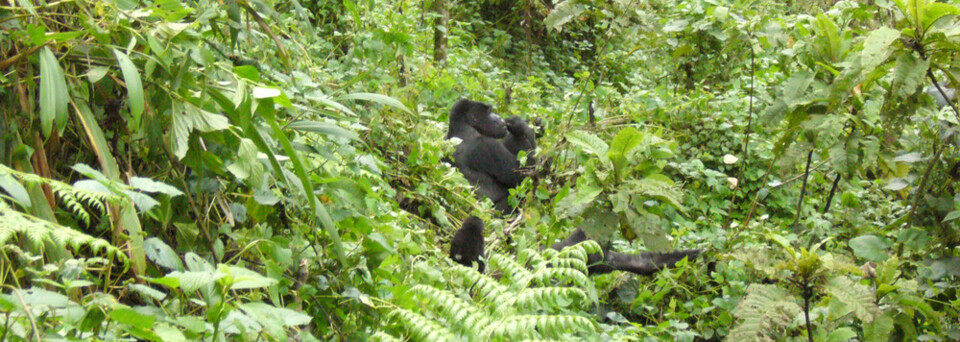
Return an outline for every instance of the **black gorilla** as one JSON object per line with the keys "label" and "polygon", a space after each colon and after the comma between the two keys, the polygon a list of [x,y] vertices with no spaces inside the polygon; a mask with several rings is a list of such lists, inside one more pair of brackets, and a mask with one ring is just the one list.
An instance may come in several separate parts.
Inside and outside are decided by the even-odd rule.
{"label": "black gorilla", "polygon": [[[641,275],[651,275],[661,269],[672,267],[685,257],[696,258],[700,253],[700,249],[684,250],[667,253],[652,253],[630,254],[611,251],[607,246],[602,247],[603,257],[596,253],[588,255],[588,270],[590,274],[603,274],[617,270],[630,272]],[[555,243],[550,247],[556,250],[560,250],[565,247],[574,245],[587,239],[586,235],[579,227],[565,240]]]}
{"label": "black gorilla", "polygon": [[472,216],[464,220],[462,226],[455,234],[451,241],[450,250],[450,258],[456,262],[468,267],[472,267],[473,263],[477,262],[479,272],[483,273],[485,269],[485,262],[480,258],[484,256],[484,241],[483,234],[484,224],[480,218]]}
{"label": "black gorilla", "polygon": [[509,189],[518,186],[523,177],[518,171],[519,165],[516,154],[522,150],[530,152],[536,147],[534,132],[520,117],[513,117],[505,121],[492,111],[491,105],[484,103],[465,99],[461,99],[451,108],[447,139],[455,137],[461,139],[453,155],[453,163],[470,183],[476,187],[480,195],[490,198],[501,213],[508,213],[513,210],[508,203]]}

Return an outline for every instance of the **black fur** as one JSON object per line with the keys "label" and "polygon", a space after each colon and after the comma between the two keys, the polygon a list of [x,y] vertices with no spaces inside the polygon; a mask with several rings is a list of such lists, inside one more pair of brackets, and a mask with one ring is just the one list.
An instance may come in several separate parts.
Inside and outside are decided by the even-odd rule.
{"label": "black fur", "polygon": [[[661,269],[672,267],[685,257],[694,258],[700,254],[700,249],[684,250],[666,253],[651,253],[629,254],[612,251],[607,247],[602,247],[603,257],[596,253],[588,255],[588,270],[590,274],[603,274],[618,270],[630,272],[641,275],[647,275],[655,273]],[[556,243],[550,247],[557,250],[587,240],[586,234],[578,228],[565,240]]]}
{"label": "black fur", "polygon": [[450,244],[450,258],[456,262],[468,267],[472,267],[473,263],[477,262],[479,272],[483,273],[485,269],[485,264],[482,259],[484,256],[484,240],[483,236],[484,224],[481,219],[471,216],[464,220],[462,226],[455,234]]}
{"label": "black fur", "polygon": [[510,188],[517,187],[524,177],[518,172],[519,164],[516,154],[521,150],[531,151],[536,146],[533,132],[522,119],[515,117],[506,122],[493,112],[490,104],[464,99],[460,99],[451,109],[447,139],[455,137],[461,139],[461,143],[457,145],[453,157],[454,164],[469,182],[477,188],[480,195],[490,198],[494,203],[496,208],[503,213],[508,213],[513,210],[507,202]]}

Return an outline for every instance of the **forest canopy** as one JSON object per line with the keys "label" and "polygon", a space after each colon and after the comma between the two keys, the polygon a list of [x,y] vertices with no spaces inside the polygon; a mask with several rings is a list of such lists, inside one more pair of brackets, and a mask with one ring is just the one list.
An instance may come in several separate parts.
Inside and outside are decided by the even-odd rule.
{"label": "forest canopy", "polygon": [[[17,0],[0,2],[0,341],[85,340],[206,341],[851,341],[960,341],[960,0],[753,1],[715,0],[483,0],[479,1],[293,0]],[[504,120],[511,135],[521,120],[537,143],[521,148],[505,143],[511,160],[476,159],[515,175],[494,200],[459,161],[465,135],[447,135],[455,102],[469,98]],[[451,239],[469,217],[472,229],[457,241],[482,237],[468,257],[480,265],[451,259]],[[597,263],[623,257],[645,272],[597,272]],[[647,255],[676,257],[675,261],[638,265]]]}

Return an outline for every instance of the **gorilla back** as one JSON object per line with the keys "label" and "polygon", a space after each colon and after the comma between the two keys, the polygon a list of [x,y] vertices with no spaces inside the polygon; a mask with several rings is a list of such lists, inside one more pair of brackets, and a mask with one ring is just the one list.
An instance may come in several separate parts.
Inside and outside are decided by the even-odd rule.
{"label": "gorilla back", "polygon": [[522,180],[522,176],[518,171],[517,153],[521,150],[532,150],[535,146],[535,138],[532,131],[523,120],[517,117],[510,118],[507,123],[493,112],[491,105],[462,98],[451,108],[447,139],[455,137],[461,139],[454,153],[454,164],[469,182],[478,189],[478,193],[491,199],[497,209],[503,213],[513,211],[507,201],[509,193],[508,189],[516,187]]}

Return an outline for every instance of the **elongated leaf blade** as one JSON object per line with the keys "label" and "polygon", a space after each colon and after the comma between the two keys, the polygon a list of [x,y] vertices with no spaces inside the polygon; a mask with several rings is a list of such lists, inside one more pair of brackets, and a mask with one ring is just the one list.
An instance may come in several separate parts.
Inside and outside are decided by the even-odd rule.
{"label": "elongated leaf blade", "polygon": [[53,128],[54,121],[58,123],[58,128],[66,124],[68,97],[66,83],[62,70],[57,59],[49,48],[45,47],[40,51],[40,65],[41,73],[40,96],[41,128],[44,136],[49,137]]}
{"label": "elongated leaf blade", "polygon": [[413,113],[402,102],[392,97],[384,95],[371,93],[355,93],[341,96],[338,100],[361,100],[378,103],[384,105],[398,109],[408,113]]}
{"label": "elongated leaf blade", "polygon": [[114,53],[119,63],[127,90],[129,103],[128,103],[133,121],[131,127],[135,130],[139,129],[141,118],[144,108],[144,94],[139,71],[134,63],[130,60],[129,56],[119,50],[113,49]]}

